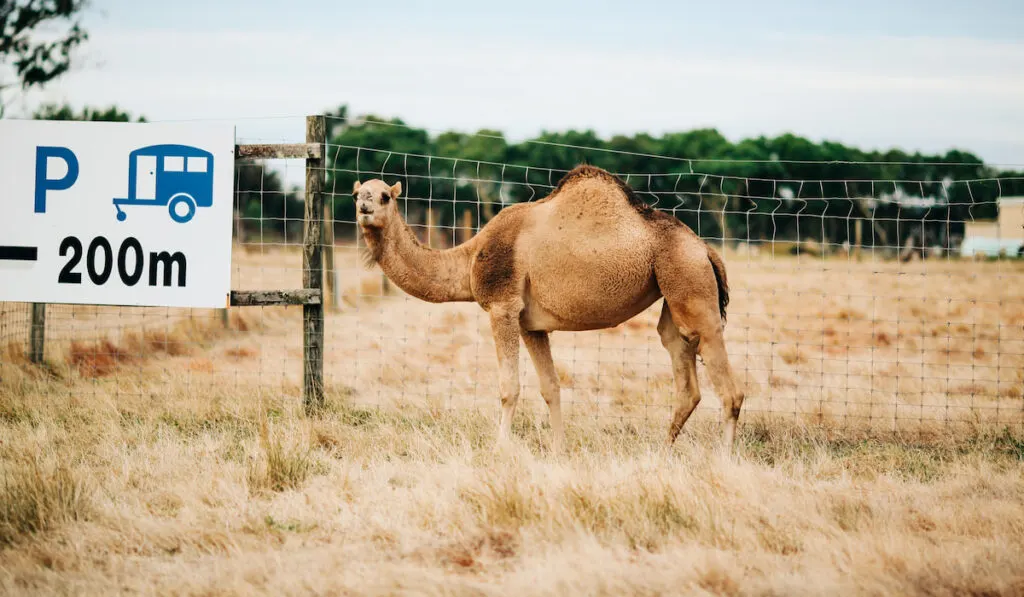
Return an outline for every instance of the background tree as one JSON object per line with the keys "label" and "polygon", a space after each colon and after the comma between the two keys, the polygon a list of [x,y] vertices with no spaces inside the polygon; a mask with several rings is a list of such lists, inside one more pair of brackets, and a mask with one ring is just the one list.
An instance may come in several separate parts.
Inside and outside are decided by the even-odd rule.
{"label": "background tree", "polygon": [[[328,118],[326,201],[330,202],[336,222],[354,222],[355,208],[351,193],[354,181],[375,177],[386,177],[389,181],[401,180],[404,194],[409,200],[409,210],[412,215],[413,224],[424,221],[425,210],[433,198],[433,180],[430,175],[432,166],[430,138],[426,131],[406,126],[400,119],[385,120],[371,115],[353,119],[341,117]],[[334,115],[347,113],[343,106]]]}
{"label": "background tree", "polygon": [[[4,114],[5,104],[4,92],[17,86],[26,91],[34,87],[40,87],[64,74],[71,67],[71,51],[89,37],[81,24],[81,14],[87,4],[87,0],[0,0],[0,117]],[[39,33],[46,28],[47,33],[56,28],[59,32],[55,38]]]}
{"label": "background tree", "polygon": [[253,234],[259,235],[263,242],[286,242],[290,244],[301,243],[304,214],[304,204],[299,191],[295,188],[286,191],[278,172],[268,167],[263,160],[255,161],[236,161],[235,166],[235,210],[238,218],[235,231],[239,242],[246,243],[246,239]]}
{"label": "background tree", "polygon": [[[450,131],[439,135],[433,144],[433,149],[439,157],[453,159],[437,160],[434,171],[443,179],[452,178],[444,184],[451,189],[452,203],[442,203],[439,218],[442,223],[462,227],[468,217],[469,230],[462,230],[463,238],[468,234],[472,234],[495,215],[510,197],[502,182],[508,172],[504,165],[509,149],[508,143],[498,130],[482,129],[473,134]],[[440,190],[442,194],[447,190],[443,186]]]}
{"label": "background tree", "polygon": [[39,120],[82,121],[131,122],[146,122],[145,117],[141,115],[134,119],[130,113],[123,111],[114,105],[103,108],[83,107],[81,111],[77,113],[69,104],[43,104],[37,108],[32,117]]}

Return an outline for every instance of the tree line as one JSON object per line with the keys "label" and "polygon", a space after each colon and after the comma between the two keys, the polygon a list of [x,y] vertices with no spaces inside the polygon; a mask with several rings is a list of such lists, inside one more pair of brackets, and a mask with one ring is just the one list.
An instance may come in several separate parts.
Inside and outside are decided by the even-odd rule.
{"label": "tree line", "polygon": [[996,217],[998,196],[1024,195],[1024,172],[998,171],[970,152],[956,149],[940,154],[909,153],[899,149],[865,150],[830,141],[815,142],[793,134],[730,141],[713,127],[654,136],[644,133],[603,138],[591,130],[547,131],[524,141],[511,142],[499,131],[487,128],[474,133],[449,131],[434,135],[395,118],[385,119],[371,115],[349,117],[346,105],[329,114],[328,189],[336,220],[352,222],[355,209],[349,193],[354,179],[381,176],[390,182],[401,179],[408,201],[408,219],[423,224],[429,206],[434,223],[446,228],[460,226],[468,210],[468,220],[475,229],[508,204],[546,196],[564,172],[584,162],[618,173],[648,203],[669,211],[704,237],[743,241],[812,239],[829,246],[855,242],[856,220],[863,220],[861,245],[899,247],[911,242],[956,249],[966,221]]}

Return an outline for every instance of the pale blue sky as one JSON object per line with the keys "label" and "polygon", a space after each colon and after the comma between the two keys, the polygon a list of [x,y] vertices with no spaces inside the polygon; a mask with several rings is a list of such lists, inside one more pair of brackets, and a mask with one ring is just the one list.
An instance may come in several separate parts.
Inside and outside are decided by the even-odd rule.
{"label": "pale blue sky", "polygon": [[45,92],[29,95],[19,105],[25,111],[44,100],[94,105],[115,104],[155,120],[236,119],[241,139],[296,140],[302,135],[301,116],[348,103],[355,112],[369,111],[433,129],[495,127],[518,139],[544,129],[591,128],[605,135],[715,127],[731,138],[787,132],[869,148],[899,147],[936,153],[954,147],[972,150],[991,162],[1024,165],[1024,1],[886,1],[600,2],[329,2],[95,0],[88,22],[92,36],[74,72]]}
{"label": "pale blue sky", "polygon": [[483,2],[479,0],[432,2],[391,1],[386,3],[366,2],[252,0],[245,2],[198,0],[179,0],[173,3],[142,3],[137,0],[94,1],[97,23],[107,22],[125,27],[217,31],[225,28],[245,30],[278,27],[293,30],[303,29],[338,33],[343,23],[387,23],[396,27],[413,27],[450,32],[490,28],[501,29],[529,27],[531,35],[556,34],[582,40],[591,30],[647,42],[660,35],[722,35],[739,29],[752,33],[834,34],[972,37],[1021,41],[1024,11],[1014,0],[869,0],[830,2],[826,0],[765,0],[674,2],[588,0],[584,2],[565,2],[526,0],[511,2]]}

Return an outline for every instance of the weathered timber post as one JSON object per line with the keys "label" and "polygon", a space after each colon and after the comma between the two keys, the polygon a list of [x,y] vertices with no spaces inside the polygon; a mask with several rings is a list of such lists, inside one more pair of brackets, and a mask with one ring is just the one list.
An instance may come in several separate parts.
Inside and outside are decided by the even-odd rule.
{"label": "weathered timber post", "polygon": [[466,208],[462,213],[462,224],[458,242],[461,244],[467,242],[474,234],[471,209]]}
{"label": "weathered timber post", "polygon": [[333,212],[330,203],[325,202],[324,207],[324,224],[323,231],[325,252],[324,257],[326,284],[326,292],[323,303],[333,309],[338,309],[337,282],[335,264],[335,238]]}
{"label": "weathered timber post", "polygon": [[42,364],[45,353],[45,321],[46,303],[31,303],[30,351],[30,361],[35,364]]}
{"label": "weathered timber post", "polygon": [[[303,265],[303,288],[320,291],[322,298],[323,282],[323,192],[326,176],[324,154],[326,137],[325,118],[321,115],[306,117],[306,143],[319,145],[318,157],[306,157],[306,178]],[[321,409],[324,403],[323,366],[324,320],[324,309],[322,300],[317,303],[303,305],[304,338],[304,363],[303,400],[306,413],[311,414]]]}
{"label": "weathered timber post", "polygon": [[861,260],[862,230],[863,221],[861,218],[857,218],[854,223],[854,255],[857,262]]}
{"label": "weathered timber post", "polygon": [[435,242],[436,210],[433,206],[427,208],[426,215],[426,243],[428,247],[435,248]]}

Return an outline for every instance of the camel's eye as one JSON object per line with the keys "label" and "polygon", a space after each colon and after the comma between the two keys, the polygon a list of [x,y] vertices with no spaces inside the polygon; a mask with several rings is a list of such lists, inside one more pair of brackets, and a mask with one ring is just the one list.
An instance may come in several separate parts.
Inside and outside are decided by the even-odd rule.
{"label": "camel's eye", "polygon": [[383,203],[387,203],[390,199],[390,194],[388,193],[383,193],[381,196],[381,202]]}

